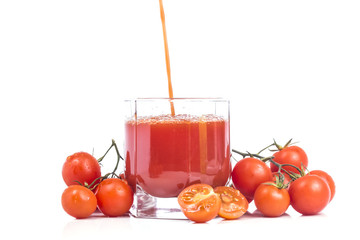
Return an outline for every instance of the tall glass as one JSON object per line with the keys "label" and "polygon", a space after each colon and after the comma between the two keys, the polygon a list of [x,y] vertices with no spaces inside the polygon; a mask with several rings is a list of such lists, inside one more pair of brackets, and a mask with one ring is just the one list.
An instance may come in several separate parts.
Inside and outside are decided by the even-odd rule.
{"label": "tall glass", "polygon": [[129,184],[134,189],[134,203],[130,211],[133,216],[149,218],[185,218],[181,211],[177,202],[177,196],[185,187],[197,183],[205,183],[214,187],[227,185],[231,174],[230,154],[230,124],[229,101],[218,98],[140,98],[126,101],[128,112],[125,121],[125,176]]}

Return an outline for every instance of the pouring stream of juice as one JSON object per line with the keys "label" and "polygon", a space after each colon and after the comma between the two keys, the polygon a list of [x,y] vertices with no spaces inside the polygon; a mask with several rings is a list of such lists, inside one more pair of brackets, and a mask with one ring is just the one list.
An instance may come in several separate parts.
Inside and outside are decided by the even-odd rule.
{"label": "pouring stream of juice", "polygon": [[[162,0],[159,0],[160,8],[160,13],[162,24],[163,34],[164,42],[165,54],[166,66],[168,82],[168,86],[169,98],[172,99],[173,97],[173,92],[171,78],[170,65],[170,61],[168,45],[167,38],[165,20],[165,16],[164,11],[163,4]],[[171,111],[171,115],[173,116],[175,115],[175,111],[173,102],[170,99]]]}

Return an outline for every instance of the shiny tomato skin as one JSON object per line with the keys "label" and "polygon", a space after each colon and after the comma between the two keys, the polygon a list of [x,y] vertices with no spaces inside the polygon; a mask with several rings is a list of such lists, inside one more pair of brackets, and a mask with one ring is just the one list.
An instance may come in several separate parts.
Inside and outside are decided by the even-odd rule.
{"label": "shiny tomato skin", "polygon": [[308,173],[311,175],[316,175],[322,177],[328,184],[331,192],[330,201],[332,200],[335,194],[336,189],[334,180],[333,179],[329,174],[324,171],[320,170],[313,170]]}
{"label": "shiny tomato skin", "polygon": [[291,183],[289,190],[289,193],[292,207],[298,212],[304,215],[313,215],[318,213],[326,207],[329,202],[331,194],[330,189],[328,185],[324,179],[318,176],[314,175],[305,175]]}
{"label": "shiny tomato skin", "polygon": [[133,192],[129,185],[124,181],[120,179],[116,178],[110,178],[102,181],[98,186],[96,190],[96,196],[99,210],[105,215],[111,217],[115,217],[120,216],[128,212],[131,207],[133,203]]}
{"label": "shiny tomato skin", "polygon": [[195,222],[199,223],[203,223],[209,221],[217,216],[221,206],[221,201],[219,196],[215,193],[210,185],[204,184],[193,184],[184,189],[178,196],[178,202],[182,211],[187,218]]}
{"label": "shiny tomato skin", "polygon": [[97,204],[97,200],[93,192],[87,188],[79,185],[72,185],[65,189],[62,195],[61,201],[64,210],[70,215],[74,217],[79,219],[88,217],[96,210]]}
{"label": "shiny tomato skin", "polygon": [[254,197],[254,203],[257,208],[264,216],[269,217],[276,217],[280,216],[285,213],[288,208],[290,204],[290,197],[288,191],[285,189],[280,189],[272,185],[268,185],[269,181],[268,183],[264,183],[259,186],[256,191]]}
{"label": "shiny tomato skin", "polygon": [[258,159],[254,158],[244,158],[237,163],[234,168],[231,175],[233,183],[236,189],[237,189],[249,200],[253,199],[256,188],[262,183],[272,180],[272,173],[269,167],[265,163]]}
{"label": "shiny tomato skin", "polygon": [[218,215],[221,217],[229,220],[236,219],[242,216],[247,210],[249,205],[247,200],[240,192],[240,191],[231,187],[221,186],[214,188],[214,192],[218,194],[221,200],[221,206]]}
{"label": "shiny tomato skin", "polygon": [[[288,146],[290,147],[286,147],[275,153],[272,155],[274,156],[273,161],[280,164],[290,164],[295,166],[299,168],[300,169],[302,168],[302,164],[305,169],[308,165],[308,159],[306,154],[304,150],[301,148],[297,146]],[[282,168],[290,172],[299,173],[294,167],[289,166],[285,166]],[[271,163],[270,165],[272,173],[278,171],[278,167]]]}
{"label": "shiny tomato skin", "polygon": [[62,171],[62,175],[65,182],[68,186],[73,185],[77,185],[78,183],[74,181],[79,181],[83,186],[85,183],[90,184],[97,178],[101,177],[101,173],[100,166],[96,159],[91,155],[85,152],[79,152],[67,157],[67,158],[63,166]]}

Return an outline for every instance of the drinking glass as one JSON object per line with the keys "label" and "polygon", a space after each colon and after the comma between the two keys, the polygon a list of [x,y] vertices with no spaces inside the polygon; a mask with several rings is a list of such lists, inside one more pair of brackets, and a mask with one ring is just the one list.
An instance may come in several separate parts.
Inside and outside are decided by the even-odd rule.
{"label": "drinking glass", "polygon": [[125,131],[125,176],[134,193],[134,202],[130,212],[134,217],[155,218],[180,219],[185,218],[177,202],[177,196],[185,188],[193,184],[200,183],[208,184],[214,187],[227,185],[229,181],[231,172],[230,155],[230,123],[229,100],[217,98],[139,98],[125,101],[126,106]]}

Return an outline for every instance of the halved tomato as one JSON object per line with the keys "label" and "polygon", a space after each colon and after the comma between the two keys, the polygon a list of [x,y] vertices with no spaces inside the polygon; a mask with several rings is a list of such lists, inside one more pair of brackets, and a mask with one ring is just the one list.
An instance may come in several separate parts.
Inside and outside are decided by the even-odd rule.
{"label": "halved tomato", "polygon": [[248,202],[246,198],[240,193],[240,191],[233,188],[231,187],[222,186],[214,188],[214,192],[216,193],[220,196],[221,202],[221,206],[218,215],[223,218],[231,220],[232,219],[236,219],[242,216],[247,211],[248,207]]}
{"label": "halved tomato", "polygon": [[216,194],[211,186],[206,184],[195,184],[186,188],[179,194],[178,198],[178,202],[180,206],[182,211],[187,218],[195,222],[201,223],[209,221],[217,216],[221,206],[221,202],[220,197]]}

